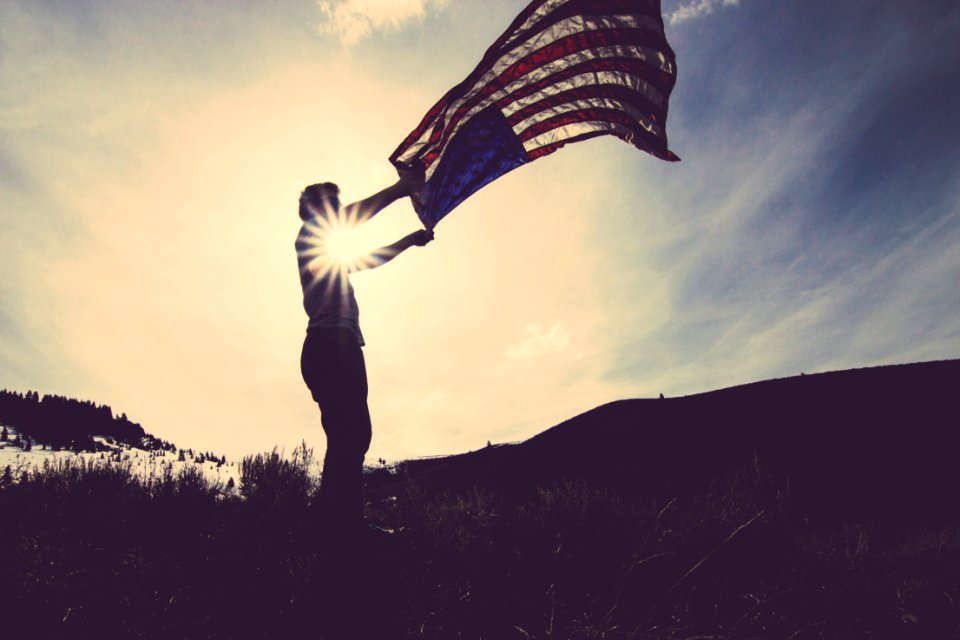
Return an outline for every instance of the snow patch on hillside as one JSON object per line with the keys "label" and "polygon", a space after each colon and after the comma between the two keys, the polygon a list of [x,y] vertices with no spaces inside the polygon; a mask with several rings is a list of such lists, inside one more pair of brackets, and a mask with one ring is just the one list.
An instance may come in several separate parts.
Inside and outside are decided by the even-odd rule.
{"label": "snow patch on hillside", "polygon": [[188,466],[200,469],[207,480],[213,482],[221,482],[225,486],[231,478],[239,486],[240,478],[240,466],[235,462],[227,462],[220,466],[214,461],[196,462],[187,456],[181,461],[178,453],[160,450],[146,450],[115,442],[111,439],[96,435],[93,440],[112,451],[74,453],[66,450],[54,451],[38,443],[34,443],[30,451],[26,451],[12,441],[20,435],[14,428],[7,426],[8,438],[6,442],[0,441],[0,474],[8,465],[16,476],[26,470],[41,469],[46,465],[54,465],[62,461],[75,461],[84,460],[93,462],[114,460],[130,464],[132,472],[141,479],[146,479],[152,476],[160,477],[168,468],[175,477],[182,469]]}

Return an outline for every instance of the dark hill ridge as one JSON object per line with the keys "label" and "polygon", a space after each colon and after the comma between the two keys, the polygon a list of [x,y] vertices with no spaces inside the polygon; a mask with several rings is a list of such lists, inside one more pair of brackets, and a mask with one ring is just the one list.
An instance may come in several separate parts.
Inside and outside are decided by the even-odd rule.
{"label": "dark hill ridge", "polygon": [[765,381],[679,398],[625,400],[604,405],[564,422],[520,444],[495,446],[466,454],[403,463],[407,476],[417,478],[429,488],[457,490],[485,484],[505,491],[524,492],[561,478],[580,478],[632,495],[661,499],[687,495],[757,459],[788,489],[795,505],[812,516],[874,519],[951,517],[960,513],[960,488],[958,394],[960,387],[960,360],[952,360],[841,371]]}
{"label": "dark hill ridge", "polygon": [[102,436],[132,446],[149,449],[173,449],[171,445],[146,432],[141,425],[128,419],[125,413],[115,416],[110,405],[99,405],[93,402],[49,394],[41,397],[38,392],[30,391],[24,394],[4,389],[0,391],[0,424],[15,428],[17,432],[37,442],[57,448],[70,448],[76,451],[94,451],[100,449],[94,440],[94,436]]}

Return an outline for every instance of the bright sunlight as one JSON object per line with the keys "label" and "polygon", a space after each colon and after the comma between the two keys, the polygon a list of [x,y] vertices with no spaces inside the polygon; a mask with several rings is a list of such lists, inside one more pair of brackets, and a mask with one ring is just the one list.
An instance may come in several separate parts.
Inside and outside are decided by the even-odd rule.
{"label": "bright sunlight", "polygon": [[311,271],[316,275],[325,272],[336,272],[344,276],[348,273],[364,268],[369,249],[368,242],[356,223],[355,216],[340,209],[334,209],[325,204],[328,208],[324,215],[315,216],[307,224],[306,244],[297,249],[310,257]]}
{"label": "bright sunlight", "polygon": [[326,239],[326,248],[335,264],[349,267],[358,264],[368,252],[362,236],[354,226],[340,225],[333,227]]}

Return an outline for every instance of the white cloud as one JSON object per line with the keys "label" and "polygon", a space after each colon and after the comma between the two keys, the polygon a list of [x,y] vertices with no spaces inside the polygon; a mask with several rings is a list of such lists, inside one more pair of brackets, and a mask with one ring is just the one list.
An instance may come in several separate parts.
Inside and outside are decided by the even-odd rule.
{"label": "white cloud", "polygon": [[680,23],[691,19],[695,19],[710,14],[718,6],[738,6],[741,0],[692,0],[681,5],[666,17],[671,25]]}
{"label": "white cloud", "polygon": [[528,358],[562,351],[568,346],[570,338],[569,333],[561,327],[559,321],[554,320],[548,328],[541,324],[527,324],[526,329],[526,334],[517,345],[508,347],[507,355],[512,358]]}
{"label": "white cloud", "polygon": [[412,19],[422,19],[429,7],[441,8],[447,4],[447,0],[318,0],[318,5],[324,18],[320,26],[321,32],[336,34],[344,44],[351,45],[368,36],[374,31],[400,28],[402,24]]}

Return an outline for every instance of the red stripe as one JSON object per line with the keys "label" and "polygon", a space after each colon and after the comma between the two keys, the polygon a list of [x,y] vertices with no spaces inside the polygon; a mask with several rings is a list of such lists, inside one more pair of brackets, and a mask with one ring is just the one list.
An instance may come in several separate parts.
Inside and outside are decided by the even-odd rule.
{"label": "red stripe", "polygon": [[[629,142],[635,146],[663,159],[674,160],[679,159],[667,149],[666,139],[655,135],[646,130],[629,115],[621,111],[613,109],[592,108],[561,114],[539,123],[522,132],[518,137],[522,141],[526,141],[539,135],[567,125],[583,122],[607,122],[619,124],[631,130],[633,137]],[[627,140],[624,136],[615,132],[603,132],[614,135],[622,139]],[[570,142],[569,138],[557,142]],[[549,143],[548,147],[557,143]]]}
{"label": "red stripe", "polygon": [[575,136],[556,142],[548,144],[528,152],[528,157],[532,160],[548,155],[559,149],[567,144],[584,140],[603,135],[608,135],[609,132],[603,131],[593,131],[587,133]]}
{"label": "red stripe", "polygon": [[589,108],[560,114],[535,124],[518,134],[518,140],[524,142],[541,134],[566,125],[589,121],[610,122],[627,126],[633,129],[642,129],[633,117],[623,111],[607,108]]}
{"label": "red stripe", "polygon": [[[662,33],[664,29],[663,21],[658,6],[655,12],[649,7],[644,7],[635,0],[573,0],[557,8],[526,30],[515,34],[510,38],[505,40],[506,47],[504,51],[494,51],[492,46],[487,55],[493,54],[497,59],[519,43],[529,39],[532,35],[549,28],[561,21],[574,16],[597,17],[603,17],[621,15],[641,16],[653,19]],[[672,62],[675,58],[673,51],[668,45],[664,51]]]}
{"label": "red stripe", "polygon": [[[550,154],[568,144],[604,135],[613,135],[627,142],[623,135],[614,132],[604,131],[593,131],[577,135],[539,147],[527,153],[529,159],[533,160]],[[628,143],[665,161],[680,161],[679,157],[671,150],[652,146],[645,143],[645,138],[639,138],[634,134],[634,139]],[[644,129],[642,133],[646,133]]]}
{"label": "red stripe", "polygon": [[[676,58],[663,33],[660,0],[572,0],[544,16],[527,29],[520,31],[520,27],[531,15],[545,4],[546,0],[534,0],[518,15],[507,30],[489,47],[481,62],[465,80],[450,90],[429,110],[420,123],[399,146],[389,159],[394,162],[431,127],[435,127],[426,143],[427,147],[442,142],[433,150],[420,155],[425,169],[433,163],[449,140],[452,131],[470,109],[482,100],[536,67],[588,48],[629,44],[636,44],[660,51],[672,62]],[[650,16],[662,27],[660,33],[646,29],[612,29],[572,34],[554,42],[518,61],[497,78],[475,92],[442,129],[436,128],[441,114],[446,111],[451,103],[469,94],[475,83],[508,51],[501,51],[508,43],[511,48],[573,15],[602,16],[619,13]],[[599,59],[566,68],[536,83],[524,87],[497,103],[503,105],[541,90],[545,87],[588,70],[609,69],[631,73],[649,82],[668,98],[676,79],[673,75],[635,59]],[[657,123],[665,126],[665,111]]]}
{"label": "red stripe", "polygon": [[641,60],[634,58],[604,58],[591,60],[566,67],[538,81],[523,86],[497,102],[497,106],[501,109],[516,101],[542,91],[548,87],[584,73],[590,73],[602,71],[609,71],[618,72],[637,77],[649,83],[666,97],[671,91],[675,80],[674,76],[651,66]]}
{"label": "red stripe", "polygon": [[[547,0],[535,0],[528,5],[517,17],[499,38],[488,48],[477,68],[467,79],[468,81],[484,64],[489,58],[500,59],[499,49],[519,31],[524,22],[543,5],[546,4]],[[552,14],[548,14],[530,28],[537,29],[537,25],[544,19],[548,18]]]}
{"label": "red stripe", "polygon": [[[533,52],[507,68],[502,74],[474,92],[470,99],[458,108],[449,122],[442,128],[435,128],[428,141],[428,145],[441,148],[446,145],[453,130],[466,113],[479,102],[536,68],[583,50],[607,46],[630,45],[646,46],[655,49],[658,42],[665,42],[660,34],[636,29],[608,29],[604,30],[575,33],[557,40]],[[603,58],[592,61],[595,70],[603,70]],[[428,154],[423,157],[425,167],[429,167],[433,160],[427,159],[432,155],[435,160],[437,154]]]}
{"label": "red stripe", "polygon": [[569,102],[581,100],[612,99],[633,106],[645,114],[650,121],[662,126],[665,115],[664,111],[658,108],[642,94],[631,88],[623,85],[603,84],[577,87],[555,94],[546,97],[521,109],[510,115],[507,119],[511,126],[515,126],[533,115]]}
{"label": "red stripe", "polygon": [[447,103],[456,98],[450,98],[460,86],[458,85],[447,92],[438,102],[434,104],[423,118],[418,126],[411,132],[391,155],[389,159],[391,163],[396,164],[397,158],[405,152],[416,140],[420,138],[427,128],[433,126],[441,110],[446,108]]}

